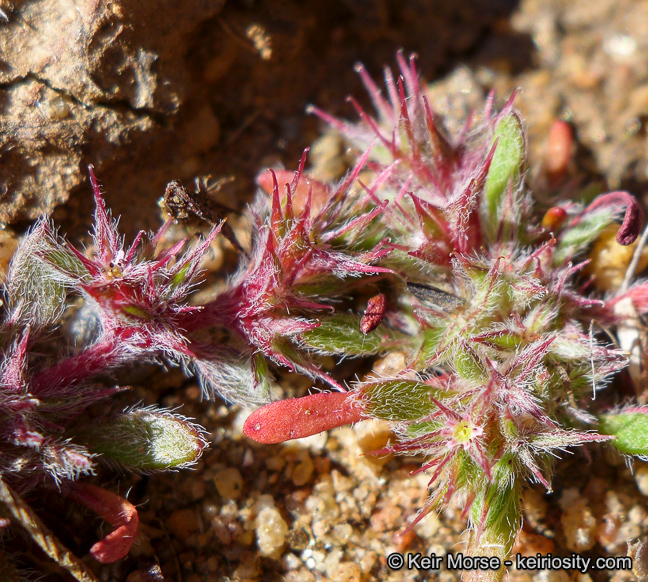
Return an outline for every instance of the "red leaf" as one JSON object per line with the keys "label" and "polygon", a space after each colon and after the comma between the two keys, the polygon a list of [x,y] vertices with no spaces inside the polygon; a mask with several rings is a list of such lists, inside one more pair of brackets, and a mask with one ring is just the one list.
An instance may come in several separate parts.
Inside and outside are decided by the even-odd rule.
{"label": "red leaf", "polygon": [[137,534],[139,519],[136,508],[125,499],[100,487],[83,483],[75,483],[71,496],[88,508],[100,515],[103,519],[115,527],[114,531],[92,546],[90,553],[93,558],[103,564],[113,563],[125,557],[129,552]]}
{"label": "red leaf", "polygon": [[348,393],[320,393],[300,398],[288,399],[271,403],[257,410],[250,415],[244,424],[243,431],[246,436],[260,443],[269,444],[275,444],[290,440],[309,436],[344,425],[360,421],[364,418],[362,411]]}

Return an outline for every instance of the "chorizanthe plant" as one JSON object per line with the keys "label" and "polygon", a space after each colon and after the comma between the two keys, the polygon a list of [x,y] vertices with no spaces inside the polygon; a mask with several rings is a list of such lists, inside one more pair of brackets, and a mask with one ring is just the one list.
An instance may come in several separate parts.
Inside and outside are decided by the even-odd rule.
{"label": "chorizanthe plant", "polygon": [[[206,241],[181,255],[182,244],[163,251],[159,246],[161,233],[148,239],[142,235],[125,251],[114,222],[107,213],[91,169],[96,205],[93,247],[89,253],[82,252],[59,236],[46,219],[37,223],[26,236],[12,260],[4,288],[4,311],[0,331],[0,343],[3,355],[0,390],[0,477],[3,488],[11,487],[17,495],[31,495],[36,487],[55,488],[99,513],[118,529],[93,547],[91,554],[101,562],[111,562],[126,556],[137,532],[137,512],[128,502],[99,487],[76,482],[81,477],[93,475],[101,462],[140,472],[154,472],[190,466],[199,458],[207,443],[204,430],[177,413],[153,407],[132,407],[124,411],[108,410],[92,419],[85,413],[91,405],[102,402],[124,389],[99,381],[121,365],[163,356],[176,361],[187,357],[186,342],[176,326],[179,316],[195,309],[186,305],[187,293],[196,278],[198,261],[219,229],[215,229]],[[79,296],[84,303],[80,308],[74,304]],[[73,337],[67,342],[64,329]]]}
{"label": "chorizanthe plant", "polygon": [[[345,181],[336,186],[300,181],[301,169],[282,197],[276,175],[270,171],[259,178],[266,189],[250,213],[253,234],[250,254],[242,253],[241,267],[222,293],[202,305],[190,305],[189,296],[199,280],[199,263],[223,225],[214,226],[206,238],[189,248],[187,239],[168,247],[165,235],[172,218],[153,236],[141,232],[127,248],[106,208],[91,167],[90,175],[96,206],[92,247],[84,252],[60,236],[47,219],[39,222],[29,232],[14,255],[4,288],[5,302],[0,334],[2,357],[0,465],[5,486],[15,488],[17,495],[28,495],[37,487],[53,487],[97,512],[117,529],[93,547],[92,556],[106,564],[127,555],[137,532],[137,512],[128,502],[96,486],[77,482],[81,477],[94,475],[98,462],[144,473],[191,466],[207,444],[203,429],[175,412],[151,407],[134,407],[121,412],[113,410],[91,420],[83,412],[124,389],[99,381],[126,364],[161,361],[195,373],[208,396],[219,394],[229,401],[260,404],[269,401],[269,362],[296,369],[343,391],[342,385],[320,369],[314,347],[303,338],[326,321],[329,329],[342,323],[354,329],[357,319],[333,314],[333,303],[350,294],[364,277],[391,274],[391,269],[374,264],[390,252],[377,217],[386,203],[375,205],[374,185],[362,190],[353,186],[367,159],[361,159]],[[383,335],[369,334],[363,353],[370,354],[390,347]],[[7,504],[17,498],[7,489]]]}
{"label": "chorizanthe plant", "polygon": [[[123,411],[113,410],[91,419],[83,414],[89,406],[109,398],[123,388],[107,386],[98,380],[125,364],[160,359],[200,370],[204,344],[187,336],[182,324],[202,309],[187,304],[189,292],[197,280],[199,261],[220,229],[215,227],[204,241],[183,253],[186,240],[166,249],[161,245],[168,223],[154,236],[139,235],[127,250],[105,206],[91,170],[91,178],[96,200],[95,225],[92,250],[85,254],[59,236],[47,221],[40,221],[25,238],[13,259],[5,286],[5,310],[0,332],[3,354],[1,394],[2,410],[0,457],[3,485],[14,488],[19,495],[28,496],[38,487],[57,487],[63,494],[97,512],[117,529],[92,547],[91,554],[102,563],[112,562],[127,555],[137,532],[137,510],[125,500],[97,486],[77,482],[81,477],[93,475],[99,463],[147,473],[190,466],[198,459],[206,445],[205,431],[179,414],[154,407],[133,407]],[[74,305],[80,297],[83,306]]]}
{"label": "chorizanthe plant", "polygon": [[[230,378],[218,369],[222,362],[213,362],[210,368],[198,365],[219,392],[237,401],[259,402],[267,399],[268,360],[323,380],[336,389],[344,390],[334,379],[321,370],[303,337],[328,322],[329,327],[339,320],[332,313],[334,303],[350,293],[362,276],[392,273],[389,269],[374,264],[390,251],[381,239],[383,230],[376,220],[384,205],[374,206],[373,187],[359,193],[353,186],[366,161],[362,158],[346,179],[339,185],[332,187],[310,180],[300,182],[306,159],[304,155],[299,171],[281,194],[276,173],[269,171],[258,178],[264,192],[250,211],[253,237],[250,257],[244,260],[225,291],[203,306],[199,317],[185,318],[185,328],[195,331],[206,328],[228,330],[235,357]],[[241,370],[241,357],[248,361],[255,378],[247,384]],[[203,351],[213,354],[223,350],[223,346],[214,345]]]}
{"label": "chorizanthe plant", "polygon": [[[610,411],[598,406],[597,394],[628,362],[627,353],[605,343],[594,332],[596,321],[609,326],[627,324],[627,311],[614,308],[630,300],[635,316],[648,312],[648,283],[638,283],[622,293],[605,299],[588,292],[582,274],[588,249],[603,231],[621,219],[616,238],[620,245],[633,244],[644,221],[638,202],[625,191],[601,195],[588,204],[559,199],[548,209],[535,202],[524,182],[526,142],[521,121],[511,99],[499,112],[494,110],[492,94],[478,120],[468,120],[459,135],[447,136],[442,119],[431,110],[413,64],[398,54],[400,74],[397,80],[386,70],[386,98],[362,67],[358,69],[376,110],[374,117],[352,101],[361,116],[358,123],[339,120],[316,108],[311,109],[339,132],[362,162],[364,180],[373,180],[366,206],[357,210],[373,220],[374,238],[391,250],[380,255],[377,265],[390,270],[383,297],[373,297],[364,318],[353,325],[328,326],[324,319],[319,327],[301,331],[304,344],[320,351],[356,355],[367,330],[408,354],[407,367],[392,377],[373,376],[360,381],[350,391],[325,393],[270,403],[249,416],[243,432],[259,442],[277,443],[372,417],[390,422],[395,441],[375,454],[394,453],[425,456],[421,471],[430,471],[432,491],[429,501],[409,527],[433,510],[440,510],[456,497],[463,504],[471,529],[469,554],[508,559],[521,522],[520,492],[526,481],[540,482],[551,492],[552,461],[563,451],[592,442],[609,443],[626,455],[648,457],[648,409],[635,405]],[[500,580],[504,567],[492,571],[466,574],[481,579]],[[354,234],[351,222],[345,236]],[[290,192],[282,203],[289,207]]]}
{"label": "chorizanthe plant", "polygon": [[[137,406],[122,410],[90,406],[107,400],[125,388],[109,385],[110,373],[136,362],[155,362],[180,366],[197,376],[207,396],[218,394],[229,401],[263,406],[248,418],[243,432],[262,443],[277,443],[372,417],[391,422],[395,440],[382,451],[425,456],[421,471],[431,472],[432,495],[410,528],[430,511],[441,509],[454,498],[463,503],[471,526],[470,554],[507,559],[520,524],[520,491],[526,481],[539,481],[550,491],[552,460],[561,451],[592,442],[609,442],[624,454],[648,457],[648,409],[639,403],[609,411],[595,396],[628,361],[628,353],[605,344],[594,332],[596,323],[623,328],[625,346],[639,317],[648,311],[648,283],[639,282],[605,299],[586,292],[582,272],[591,243],[622,219],[615,238],[622,245],[634,244],[644,219],[636,200],[624,191],[601,195],[587,204],[557,199],[552,207],[539,208],[524,183],[526,138],[512,99],[497,113],[491,95],[482,114],[455,136],[447,136],[442,119],[431,110],[413,64],[399,55],[399,80],[386,70],[386,98],[363,69],[358,69],[377,110],[374,118],[356,104],[361,120],[355,124],[312,110],[341,133],[357,162],[338,184],[324,184],[305,174],[305,154],[296,173],[269,170],[258,176],[259,194],[248,214],[251,248],[243,249],[230,228],[225,233],[240,253],[240,267],[214,297],[199,305],[190,294],[200,280],[200,263],[223,224],[214,225],[204,240],[168,245],[165,235],[172,218],[154,235],[141,234],[126,248],[90,171],[96,206],[92,247],[82,251],[58,234],[48,220],[37,222],[17,249],[5,284],[0,339],[0,499],[14,520],[30,512],[22,499],[40,488],[54,488],[99,514],[116,529],[90,551],[99,562],[113,562],[127,554],[138,530],[137,510],[124,499],[98,486],[83,482],[101,463],[141,472],[169,470],[194,464],[206,445],[204,430],[173,411]],[[362,357],[391,351],[407,353],[407,367],[390,377],[369,376],[348,390],[322,363],[321,356]],[[270,366],[297,371],[330,386],[334,391],[270,403]],[[178,218],[191,212],[207,216],[179,182],[170,183],[164,201]],[[485,577],[500,580],[501,567]]]}

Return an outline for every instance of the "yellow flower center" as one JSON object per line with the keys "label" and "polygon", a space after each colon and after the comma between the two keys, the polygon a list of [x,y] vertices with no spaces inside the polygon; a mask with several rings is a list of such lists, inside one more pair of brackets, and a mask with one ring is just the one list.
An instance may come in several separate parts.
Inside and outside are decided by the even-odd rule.
{"label": "yellow flower center", "polygon": [[459,421],[454,428],[454,438],[457,443],[464,445],[468,443],[474,437],[474,432],[472,426],[466,421]]}

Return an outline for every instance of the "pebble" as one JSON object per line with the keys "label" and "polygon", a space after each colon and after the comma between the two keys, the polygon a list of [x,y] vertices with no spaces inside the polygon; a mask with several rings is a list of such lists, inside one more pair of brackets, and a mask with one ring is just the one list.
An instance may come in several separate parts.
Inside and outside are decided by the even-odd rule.
{"label": "pebble", "polygon": [[236,468],[230,467],[216,473],[213,479],[217,490],[220,496],[225,499],[238,499],[242,493],[243,485],[243,479],[239,471]]}
{"label": "pebble", "polygon": [[414,526],[414,531],[420,536],[425,539],[434,539],[441,525],[440,520],[436,512],[430,512],[426,517]]}
{"label": "pebble", "polygon": [[204,498],[206,490],[204,481],[200,479],[196,479],[191,481],[187,481],[181,485],[180,489],[183,495],[185,495],[194,501],[198,501]]}
{"label": "pebble", "polygon": [[70,103],[59,96],[57,96],[37,104],[41,112],[48,120],[53,122],[62,120],[68,117],[71,112]]}
{"label": "pebble", "polygon": [[368,574],[371,571],[378,560],[378,554],[373,551],[368,551],[362,558],[359,563],[361,570],[364,574]]}
{"label": "pebble", "polygon": [[534,578],[534,582],[570,582],[570,578],[568,574],[563,570],[540,570],[538,574]]}
{"label": "pebble", "polygon": [[296,446],[305,448],[309,449],[314,452],[318,452],[323,450],[326,446],[328,439],[329,435],[328,430],[311,436],[296,439],[290,443],[294,444]]}
{"label": "pebble", "polygon": [[181,509],[173,512],[169,517],[166,523],[166,525],[175,537],[185,542],[192,534],[201,529],[201,521],[196,511],[192,509]]}
{"label": "pebble", "polygon": [[278,472],[282,470],[286,464],[286,459],[283,457],[278,455],[270,457],[265,460],[265,464],[268,469],[273,472]]}
{"label": "pebble", "polygon": [[298,570],[291,571],[286,574],[284,578],[286,582],[315,582],[315,577],[307,568],[301,568]]}
{"label": "pebble", "polygon": [[353,533],[353,527],[348,523],[339,523],[334,526],[332,533],[333,538],[337,544],[342,545],[346,545]]}
{"label": "pebble", "polygon": [[332,578],[337,582],[360,582],[362,575],[362,570],[358,564],[350,562],[341,562],[338,566]]}
{"label": "pebble", "polygon": [[380,450],[387,446],[391,436],[391,429],[389,424],[385,422],[376,420],[372,420],[359,423],[355,427],[358,433],[358,445],[364,455],[362,458],[367,465],[379,471],[387,462],[393,458],[393,454],[382,454],[378,455],[370,454],[375,451]]}
{"label": "pebble", "polygon": [[211,527],[216,537],[223,545],[227,545],[231,544],[234,538],[234,535],[236,528],[241,529],[239,525],[221,516],[215,516],[211,521]]}
{"label": "pebble", "polygon": [[525,556],[534,556],[539,553],[545,555],[555,552],[555,543],[550,539],[543,535],[522,530],[519,533],[514,546],[513,552],[514,554],[519,553]]}
{"label": "pebble", "polygon": [[242,559],[240,565],[235,570],[233,574],[233,579],[241,582],[257,580],[260,574],[260,572],[258,560],[254,560],[254,555],[247,553],[249,554],[244,557],[248,559]]}
{"label": "pebble", "polygon": [[648,496],[648,464],[641,464],[636,468],[635,473],[635,481],[639,490],[643,495]]}
{"label": "pebble", "polygon": [[283,556],[282,562],[284,567],[287,571],[299,569],[303,564],[302,560],[291,551]]}
{"label": "pebble", "polygon": [[339,568],[341,560],[343,556],[343,549],[337,548],[328,552],[328,553],[323,563],[323,567],[326,574],[333,580],[337,580],[340,578],[336,575]]}
{"label": "pebble", "polygon": [[597,525],[597,521],[585,498],[580,493],[577,488],[569,488],[564,491],[559,502],[560,505],[563,510],[561,521],[565,535],[567,548],[573,551],[579,552],[591,549],[596,542]]}
{"label": "pebble", "polygon": [[528,488],[523,493],[523,504],[524,514],[534,527],[546,517],[547,511],[547,502],[545,496],[545,494],[533,488]]}
{"label": "pebble", "polygon": [[18,239],[13,231],[6,229],[0,229],[0,281],[3,281],[6,275],[10,261],[18,245]]}
{"label": "pebble", "polygon": [[286,543],[289,530],[288,526],[279,511],[276,507],[264,507],[258,514],[256,520],[256,534],[259,550],[262,555],[275,558],[279,556],[281,550]]}
{"label": "pebble", "polygon": [[635,505],[629,510],[628,517],[630,522],[637,525],[641,525],[646,519],[647,515],[646,511],[644,507],[640,505]]}
{"label": "pebble", "polygon": [[301,462],[296,465],[292,474],[292,480],[295,486],[302,486],[310,482],[314,471],[314,465],[310,456],[306,452]]}
{"label": "pebble", "polygon": [[382,532],[395,529],[399,525],[402,518],[402,510],[395,505],[387,504],[372,515],[370,519],[370,525],[375,531]]}
{"label": "pebble", "polygon": [[627,555],[633,560],[633,572],[639,581],[644,581],[648,580],[648,546],[645,538],[644,538],[628,543]]}
{"label": "pebble", "polygon": [[405,369],[407,364],[406,353],[401,351],[393,351],[384,357],[376,361],[373,368],[374,373],[380,376],[388,376],[393,375]]}

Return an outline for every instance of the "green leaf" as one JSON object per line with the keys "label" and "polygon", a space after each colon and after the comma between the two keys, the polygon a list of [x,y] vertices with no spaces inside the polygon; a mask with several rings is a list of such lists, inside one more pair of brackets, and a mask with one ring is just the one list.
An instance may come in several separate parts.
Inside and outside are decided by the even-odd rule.
{"label": "green leaf", "polygon": [[79,258],[72,253],[67,251],[63,246],[52,246],[41,253],[43,259],[54,268],[62,272],[65,276],[75,280],[82,280],[88,276],[89,272]]}
{"label": "green leaf", "polygon": [[488,339],[488,342],[494,345],[504,349],[510,350],[514,350],[522,344],[523,340],[521,336],[515,333],[506,332],[502,332],[500,335],[494,336]]}
{"label": "green leaf", "polygon": [[613,414],[604,414],[599,417],[599,432],[603,434],[615,436],[616,440],[611,442],[621,453],[644,457],[648,457],[648,407],[634,407],[622,412]]}
{"label": "green leaf", "polygon": [[565,229],[560,235],[554,256],[554,264],[561,265],[590,246],[607,226],[615,221],[615,215],[613,212],[601,210],[603,211],[585,215],[577,225],[569,229]]}
{"label": "green leaf", "polygon": [[500,208],[510,182],[515,192],[517,183],[520,178],[525,156],[525,144],[524,135],[520,119],[515,113],[511,112],[500,120],[494,131],[493,142],[498,139],[497,146],[488,173],[484,189],[483,210],[488,225],[495,231],[500,219]]}
{"label": "green leaf", "polygon": [[188,263],[181,268],[172,278],[169,284],[168,292],[171,293],[179,287],[187,282],[187,277],[191,270],[192,264]]}
{"label": "green leaf", "polygon": [[488,377],[488,372],[473,350],[465,348],[459,348],[456,352],[453,362],[456,371],[459,376],[467,380],[475,382],[484,382]]}
{"label": "green leaf", "polygon": [[202,429],[181,416],[160,410],[140,409],[121,414],[79,435],[80,440],[94,453],[98,453],[130,469],[142,471],[158,471],[185,467],[194,463],[200,456],[207,443]]}
{"label": "green leaf", "polygon": [[50,237],[50,228],[46,222],[40,222],[34,227],[20,244],[15,253],[8,272],[6,286],[8,307],[10,311],[15,311],[19,319],[28,324],[39,327],[53,324],[62,313],[66,305],[66,277],[58,277],[56,271],[41,258],[41,252],[55,250],[54,241]]}
{"label": "green leaf", "polygon": [[[446,351],[448,344],[452,339],[452,330],[449,332],[447,327],[427,327],[422,329],[422,343],[419,350],[419,358],[418,365],[422,368],[426,367],[428,362],[434,360],[438,360],[441,355]],[[441,347],[442,341],[444,345]]]}
{"label": "green leaf", "polygon": [[259,406],[270,401],[270,388],[269,381],[259,383],[257,379],[265,377],[268,381],[270,376],[266,363],[262,354],[257,354],[254,359],[242,357],[222,348],[213,342],[210,346],[210,359],[194,359],[193,366],[203,391],[208,397],[218,394],[227,401]]}
{"label": "green leaf", "polygon": [[126,313],[139,319],[151,320],[154,318],[148,312],[141,308],[135,305],[126,305],[122,307],[122,311]]}
{"label": "green leaf", "polygon": [[500,480],[496,473],[493,482],[483,484],[478,492],[471,508],[471,521],[472,529],[468,545],[468,554],[472,556],[491,556],[499,558],[502,564],[501,569],[482,571],[479,580],[486,582],[500,582],[506,572],[503,562],[509,558],[515,539],[521,523],[520,486],[517,479]]}
{"label": "green leaf", "polygon": [[440,396],[440,391],[427,384],[411,380],[390,380],[363,384],[360,389],[361,398],[366,412],[371,416],[381,419],[395,421],[416,420],[427,416],[436,409],[436,405],[432,402],[431,398]]}
{"label": "green leaf", "polygon": [[270,381],[271,375],[266,358],[260,353],[255,353],[252,357],[250,361],[256,384],[255,390],[261,397],[261,398],[269,400],[271,388]]}
{"label": "green leaf", "polygon": [[301,339],[309,347],[325,354],[336,354],[350,356],[363,356],[377,354],[394,347],[399,340],[404,341],[405,337],[382,325],[375,330],[365,335],[360,330],[361,317],[357,315],[341,314],[336,314],[329,317],[323,317],[319,327],[302,334]]}
{"label": "green leaf", "polygon": [[426,421],[424,422],[414,423],[408,424],[406,429],[408,437],[413,438],[417,438],[438,430],[442,428],[442,424],[438,421]]}

